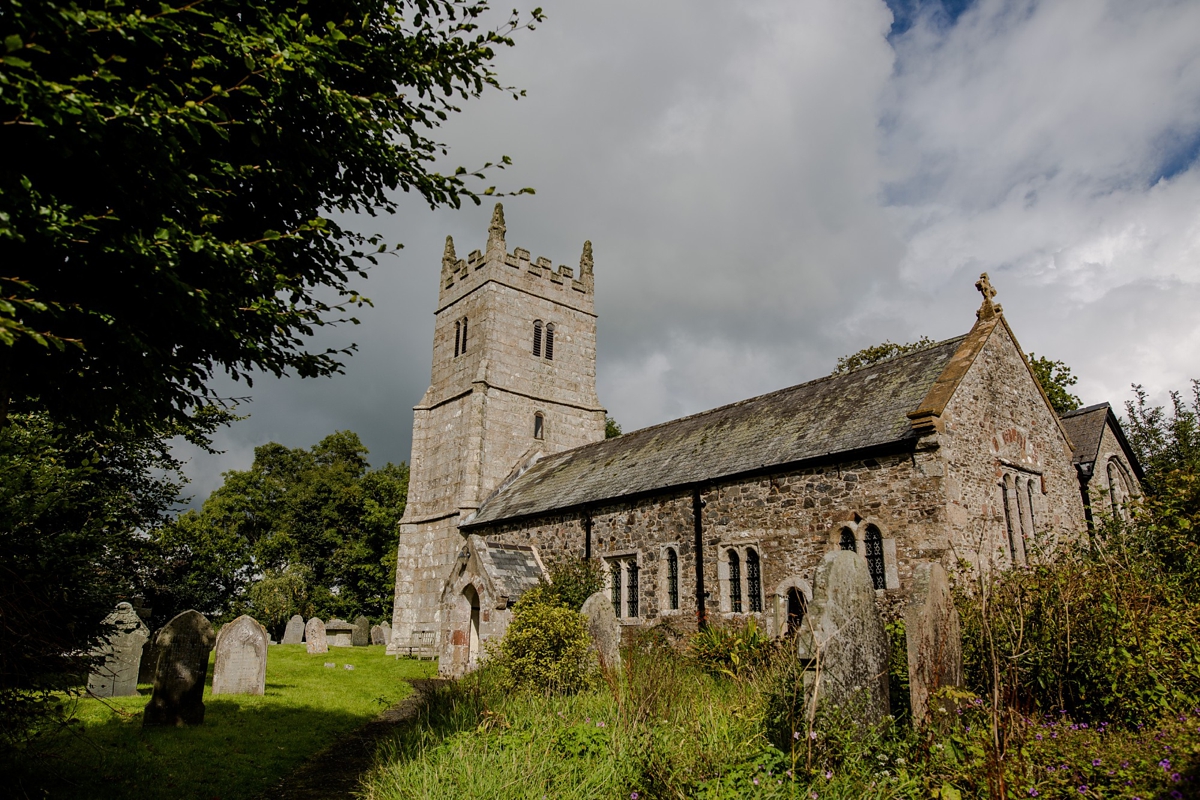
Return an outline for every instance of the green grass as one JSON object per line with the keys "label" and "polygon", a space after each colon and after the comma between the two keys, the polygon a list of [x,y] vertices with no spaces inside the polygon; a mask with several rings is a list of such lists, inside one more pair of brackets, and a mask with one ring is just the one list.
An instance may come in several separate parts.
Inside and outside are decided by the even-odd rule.
{"label": "green grass", "polygon": [[[404,679],[431,676],[434,664],[385,656],[384,647],[332,648],[328,654],[308,655],[303,645],[276,645],[269,648],[265,696],[210,695],[212,671],[210,662],[205,724],[191,728],[142,728],[142,712],[149,699],[150,686],[142,686],[140,696],[105,700],[81,699],[77,708],[78,726],[31,752],[9,788],[29,796],[111,799],[199,798],[227,800],[254,797],[341,735],[368,721],[413,691]],[[327,661],[338,664],[334,670],[323,666]]]}

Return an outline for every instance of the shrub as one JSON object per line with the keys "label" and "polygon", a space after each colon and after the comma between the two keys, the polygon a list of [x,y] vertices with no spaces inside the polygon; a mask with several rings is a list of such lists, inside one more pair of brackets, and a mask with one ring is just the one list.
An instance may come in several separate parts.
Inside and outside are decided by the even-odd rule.
{"label": "shrub", "polygon": [[514,607],[513,618],[493,655],[502,683],[511,689],[528,689],[549,693],[572,693],[594,685],[598,668],[584,619],[580,613],[565,606],[547,586],[539,586],[527,591]]}
{"label": "shrub", "polygon": [[752,670],[767,663],[775,648],[774,640],[757,626],[753,617],[747,619],[744,625],[734,626],[709,625],[692,636],[689,645],[692,656],[701,666],[712,674],[735,677],[745,670]]}
{"label": "shrub", "polygon": [[575,611],[581,610],[584,603],[591,595],[604,589],[605,585],[605,578],[598,559],[572,559],[552,565],[549,569],[549,581],[543,581],[542,586],[548,597],[556,598],[561,604]]}

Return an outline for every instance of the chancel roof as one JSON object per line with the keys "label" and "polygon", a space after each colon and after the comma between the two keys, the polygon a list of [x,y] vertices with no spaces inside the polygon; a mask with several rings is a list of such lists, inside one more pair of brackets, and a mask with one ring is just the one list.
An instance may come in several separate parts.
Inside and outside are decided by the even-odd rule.
{"label": "chancel roof", "polygon": [[1106,424],[1110,426],[1131,465],[1140,480],[1144,477],[1140,464],[1127,441],[1116,417],[1108,403],[1101,403],[1064,413],[1060,416],[1060,420],[1070,439],[1073,446],[1073,463],[1094,463],[1098,457],[1102,439]]}
{"label": "chancel roof", "polygon": [[917,439],[908,413],[917,410],[966,337],[957,337],[916,352],[844,374],[834,375],[546,457],[497,491],[463,527],[471,527],[699,483],[784,465]]}

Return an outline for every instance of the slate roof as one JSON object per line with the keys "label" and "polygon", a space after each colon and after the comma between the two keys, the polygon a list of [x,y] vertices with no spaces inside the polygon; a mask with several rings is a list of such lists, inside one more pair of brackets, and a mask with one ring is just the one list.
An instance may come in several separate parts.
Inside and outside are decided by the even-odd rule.
{"label": "slate roof", "polygon": [[461,526],[467,528],[628,496],[694,484],[771,467],[916,439],[908,413],[918,408],[966,337],[956,337],[923,350],[845,374],[831,376],[546,457],[487,499],[474,517]]}
{"label": "slate roof", "polygon": [[1091,463],[1096,461],[1106,423],[1110,425],[1129,462],[1139,479],[1144,479],[1142,468],[1131,448],[1109,403],[1105,402],[1061,414],[1060,420],[1074,447],[1073,454],[1073,463]]}
{"label": "slate roof", "polygon": [[519,597],[527,590],[537,584],[543,576],[543,571],[532,547],[525,545],[508,544],[484,540],[475,541],[475,553],[482,563],[498,595],[514,599]]}

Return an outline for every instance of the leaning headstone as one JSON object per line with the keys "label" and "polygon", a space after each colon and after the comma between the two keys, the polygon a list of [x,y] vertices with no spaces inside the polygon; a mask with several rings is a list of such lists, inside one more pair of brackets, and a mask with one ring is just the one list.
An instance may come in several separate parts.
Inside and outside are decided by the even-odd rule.
{"label": "leaning headstone", "polygon": [[934,562],[918,564],[913,573],[913,590],[910,601],[903,614],[906,636],[912,718],[917,725],[925,722],[931,711],[929,704],[930,698],[941,687],[960,686],[963,682],[962,647],[959,615],[956,609],[946,573],[941,564]]}
{"label": "leaning headstone", "polygon": [[806,681],[810,692],[816,691],[816,707],[839,707],[865,724],[878,724],[889,712],[888,679],[887,669],[891,644],[875,601],[875,591],[866,559],[852,551],[837,550],[826,555],[816,570],[812,600],[808,608],[808,621],[798,636],[798,655],[810,663]]}
{"label": "leaning headstone", "polygon": [[87,685],[89,693],[99,697],[115,697],[136,695],[139,672],[143,649],[149,638],[149,630],[130,603],[121,602],[104,621],[112,629],[106,640],[98,649],[95,655],[102,655],[104,659],[89,676]]}
{"label": "leaning headstone", "polygon": [[619,670],[621,666],[621,658],[619,649],[621,634],[621,624],[615,614],[611,599],[606,592],[597,592],[590,596],[583,604],[581,612],[585,616],[588,631],[602,668]]}
{"label": "leaning headstone", "polygon": [[354,626],[347,622],[335,618],[324,624],[329,646],[338,647],[349,647],[353,646],[352,636],[354,630]]}
{"label": "leaning headstone", "polygon": [[328,646],[326,629],[324,623],[318,618],[315,617],[309,620],[305,628],[305,640],[307,653],[312,654],[322,654],[328,652]]}
{"label": "leaning headstone", "polygon": [[364,616],[360,615],[354,620],[352,634],[352,645],[358,647],[371,645],[371,628],[369,620]]}
{"label": "leaning headstone", "polygon": [[383,645],[388,643],[384,635],[383,627],[379,625],[376,625],[370,628],[370,643],[373,645]]}
{"label": "leaning headstone", "polygon": [[303,640],[305,625],[304,619],[299,615],[294,615],[288,622],[282,640],[282,644],[300,644]]}
{"label": "leaning headstone", "polygon": [[212,694],[239,694],[264,695],[268,638],[263,627],[250,616],[244,615],[223,627],[217,642],[213,673]]}
{"label": "leaning headstone", "polygon": [[203,723],[205,708],[202,698],[207,671],[209,653],[212,649],[216,638],[212,625],[203,615],[193,609],[178,614],[156,635],[156,644],[159,652],[155,671],[153,695],[144,712],[143,722],[144,726],[161,725],[196,725]]}

